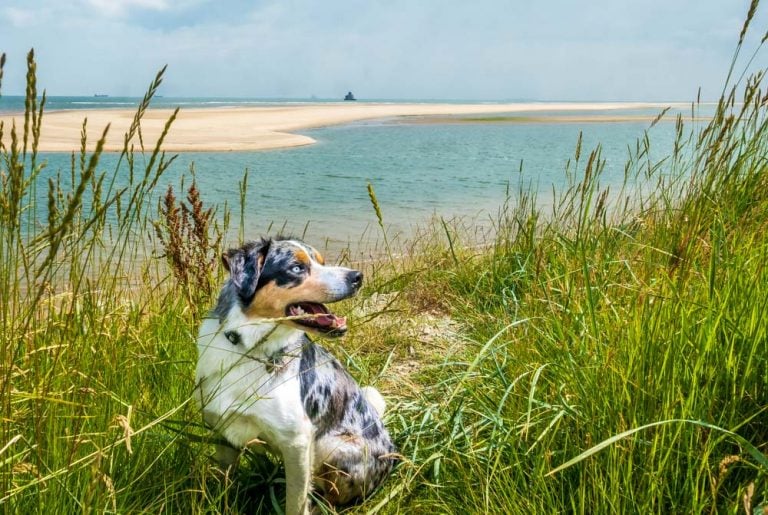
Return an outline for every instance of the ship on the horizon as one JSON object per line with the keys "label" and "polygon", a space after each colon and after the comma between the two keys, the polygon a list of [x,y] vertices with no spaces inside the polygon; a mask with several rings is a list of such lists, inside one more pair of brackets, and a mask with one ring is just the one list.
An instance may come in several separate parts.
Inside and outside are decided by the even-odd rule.
{"label": "ship on the horizon", "polygon": [[351,91],[350,91],[345,95],[344,100],[347,101],[355,101],[356,99]]}
{"label": "ship on the horizon", "polygon": [[94,97],[99,98],[106,98],[110,96],[107,94],[100,94],[96,93],[95,95],[94,93]]}

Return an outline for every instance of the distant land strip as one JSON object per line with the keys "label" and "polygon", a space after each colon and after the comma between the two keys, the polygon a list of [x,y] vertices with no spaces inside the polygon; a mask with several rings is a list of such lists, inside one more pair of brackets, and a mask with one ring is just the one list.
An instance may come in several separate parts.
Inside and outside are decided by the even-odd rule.
{"label": "distant land strip", "polygon": [[[543,124],[554,123],[612,123],[635,122],[653,122],[658,115],[597,115],[583,114],[571,116],[545,115],[533,116],[464,116],[458,115],[424,116],[402,119],[403,123],[420,124],[486,124],[490,123],[509,124],[516,124],[539,123]],[[685,121],[710,121],[713,117],[697,116],[692,118],[688,116]],[[675,122],[676,115],[667,115],[658,121]]]}
{"label": "distant land strip", "polygon": [[[252,151],[292,147],[312,144],[316,140],[294,132],[304,129],[336,125],[364,120],[409,117],[408,122],[429,123],[543,123],[650,121],[656,116],[611,114],[610,111],[659,108],[659,112],[666,107],[684,108],[691,105],[682,103],[635,103],[631,102],[591,103],[577,102],[565,103],[453,104],[401,104],[350,102],[335,104],[319,104],[258,107],[210,108],[181,109],[162,147],[168,152]],[[79,150],[83,120],[87,118],[88,148],[92,150],[106,125],[111,124],[105,147],[106,151],[122,151],[123,135],[129,129],[135,110],[89,110],[50,111],[44,114],[39,151],[70,152]],[[141,129],[145,148],[153,148],[172,112],[168,109],[149,109],[142,120]],[[17,130],[23,126],[23,113],[0,115],[4,126],[3,143],[10,147],[10,129],[15,122]]]}

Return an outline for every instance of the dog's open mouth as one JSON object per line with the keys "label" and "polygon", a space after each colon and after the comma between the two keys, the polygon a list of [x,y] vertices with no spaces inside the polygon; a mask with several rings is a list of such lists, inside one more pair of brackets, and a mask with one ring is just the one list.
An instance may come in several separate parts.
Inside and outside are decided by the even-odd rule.
{"label": "dog's open mouth", "polygon": [[326,306],[320,303],[308,302],[301,302],[289,305],[286,309],[286,315],[290,317],[303,317],[292,319],[295,323],[315,330],[319,332],[334,335],[340,335],[347,331],[346,321],[346,317],[340,317],[330,312]]}

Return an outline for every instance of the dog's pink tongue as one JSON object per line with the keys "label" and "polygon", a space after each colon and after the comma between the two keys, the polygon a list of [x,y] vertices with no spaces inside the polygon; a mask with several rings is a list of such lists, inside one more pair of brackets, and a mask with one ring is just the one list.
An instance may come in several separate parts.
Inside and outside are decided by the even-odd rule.
{"label": "dog's pink tongue", "polygon": [[325,314],[314,318],[317,324],[325,326],[334,328],[343,327],[346,325],[346,321],[345,317],[339,317],[332,314]]}

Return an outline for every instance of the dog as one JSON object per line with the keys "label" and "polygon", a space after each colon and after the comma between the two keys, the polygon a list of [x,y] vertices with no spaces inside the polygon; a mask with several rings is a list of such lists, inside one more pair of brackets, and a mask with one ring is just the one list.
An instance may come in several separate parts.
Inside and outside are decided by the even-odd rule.
{"label": "dog", "polygon": [[327,266],[317,250],[299,240],[276,238],[250,242],[224,253],[221,261],[230,275],[219,295],[216,306],[201,325],[197,341],[196,396],[206,425],[231,445],[216,445],[216,459],[228,470],[235,466],[244,447],[270,451],[282,457],[286,475],[286,511],[288,515],[307,513],[309,509],[308,493],[314,488],[332,505],[346,504],[365,498],[382,483],[398,460],[395,447],[382,421],[386,402],[373,387],[361,388],[333,355],[310,339],[308,333],[337,337],[347,332],[346,319],[332,313],[325,305],[356,295],[364,278],[361,272],[338,266]]}

